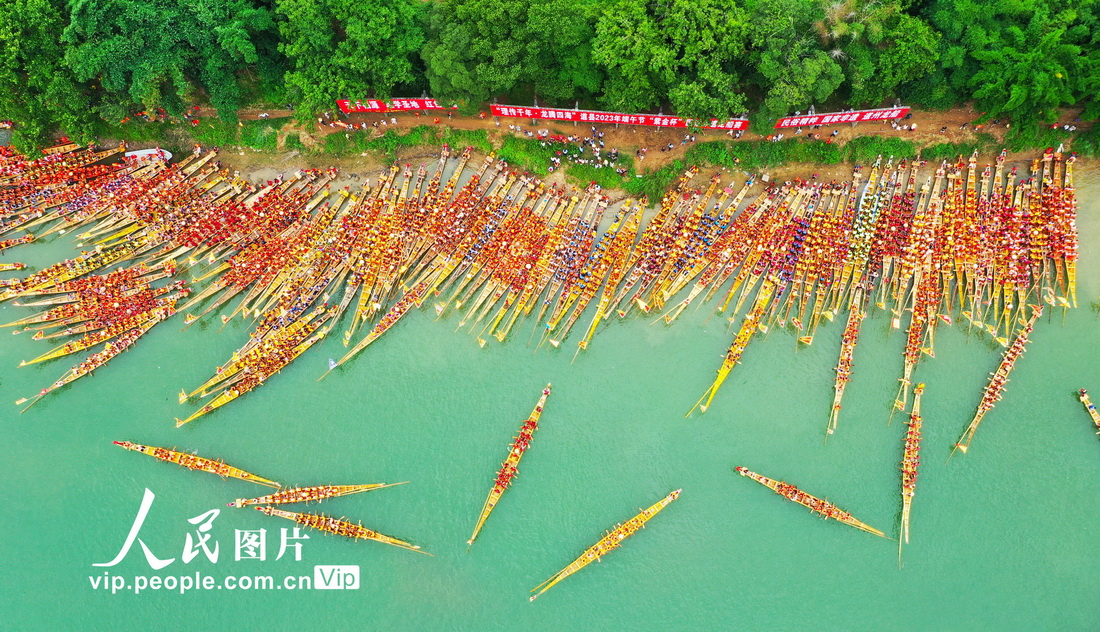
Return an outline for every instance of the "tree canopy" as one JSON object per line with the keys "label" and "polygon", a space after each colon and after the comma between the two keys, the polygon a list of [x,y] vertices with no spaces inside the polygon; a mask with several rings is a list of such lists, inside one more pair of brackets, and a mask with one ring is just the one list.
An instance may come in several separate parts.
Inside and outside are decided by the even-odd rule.
{"label": "tree canopy", "polygon": [[757,118],[766,119],[781,116],[791,110],[804,110],[810,105],[823,102],[843,83],[843,72],[839,64],[817,44],[812,34],[811,23],[819,8],[815,3],[804,0],[758,0],[753,8],[749,38],[751,45],[749,60],[756,73],[756,80],[764,96],[757,113]]}
{"label": "tree canopy", "polygon": [[389,97],[395,85],[414,82],[412,59],[424,43],[421,13],[424,5],[413,0],[277,0],[276,5],[279,19],[280,47],[288,62],[285,80],[291,94],[306,111],[314,111],[332,106],[333,100],[344,97]]}
{"label": "tree canopy", "polygon": [[228,121],[245,105],[292,101],[305,116],[332,107],[335,99],[421,95],[475,105],[490,100],[635,111],[665,110],[689,118],[724,117],[751,110],[760,122],[807,108],[875,107],[900,99],[915,106],[942,107],[973,101],[984,115],[1029,124],[1052,120],[1061,107],[1082,106],[1088,119],[1100,116],[1100,19],[1094,0],[813,0],[387,0],[10,0],[0,4],[0,119],[16,120],[18,143],[39,144],[58,129],[80,137],[146,109],[161,108],[174,113],[193,103],[210,103]]}
{"label": "tree canopy", "polygon": [[643,0],[619,0],[609,6],[599,18],[593,49],[596,61],[608,71],[602,101],[612,108],[631,111],[649,109],[666,101],[680,115],[694,118],[723,117],[739,113],[746,105],[738,63],[745,53],[748,14],[737,5],[719,0],[674,0],[663,3],[648,3]]}
{"label": "tree canopy", "polygon": [[66,12],[62,2],[47,0],[11,0],[0,4],[0,112],[0,118],[18,121],[14,142],[19,149],[25,150],[46,144],[51,131],[59,127],[75,137],[85,137],[91,130],[92,116],[88,110],[89,88],[80,82],[65,61],[65,48],[55,37],[65,26]]}
{"label": "tree canopy", "polygon": [[942,62],[945,78],[955,98],[971,95],[988,116],[1008,116],[1025,121],[1052,121],[1058,107],[1075,104],[1079,99],[1094,96],[1099,75],[1095,5],[1094,0],[1070,0],[1054,5],[1034,0],[986,3],[973,0],[937,0],[926,9],[933,26],[942,31],[944,40]]}
{"label": "tree canopy", "polygon": [[573,98],[586,98],[598,92],[602,83],[602,74],[592,60],[591,40],[593,36],[596,2],[587,0],[548,0],[539,4],[521,0],[457,0],[433,4],[428,19],[429,38],[422,52],[428,81],[434,97],[480,103],[494,96],[516,91],[552,102],[562,103]]}
{"label": "tree canopy", "polygon": [[813,24],[821,46],[843,69],[849,92],[849,102],[856,106],[875,105],[895,95],[898,85],[927,75],[934,69],[939,56],[940,37],[924,20],[903,12],[899,0],[874,0],[867,2],[844,0],[824,7],[822,18]]}
{"label": "tree canopy", "polygon": [[242,105],[238,71],[260,61],[256,40],[275,27],[270,10],[247,0],[201,0],[185,2],[178,0],[70,0],[70,24],[64,29],[62,39],[68,45],[65,61],[81,81],[100,82],[104,90],[102,111],[108,120],[123,113],[127,105],[140,104],[150,110],[163,106],[177,112],[198,86],[205,90],[211,103],[225,119],[235,119],[237,109]]}

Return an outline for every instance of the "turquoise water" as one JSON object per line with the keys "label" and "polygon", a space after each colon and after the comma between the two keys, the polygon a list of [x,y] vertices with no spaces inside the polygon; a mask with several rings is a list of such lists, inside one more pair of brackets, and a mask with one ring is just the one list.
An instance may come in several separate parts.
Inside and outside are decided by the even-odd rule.
{"label": "turquoise water", "polygon": [[[414,313],[356,360],[316,382],[342,348],[335,336],[242,400],[178,430],[172,420],[193,408],[177,404],[177,392],[197,386],[248,337],[244,321],[180,330],[179,318],[157,328],[134,349],[20,416],[10,402],[37,392],[71,366],[65,360],[15,369],[47,346],[0,331],[0,423],[5,466],[1,498],[7,510],[0,547],[3,629],[281,629],[492,630],[499,629],[988,630],[1088,630],[1097,628],[1100,442],[1073,391],[1083,386],[1100,395],[1100,323],[1089,303],[1100,295],[1100,176],[1079,163],[1080,309],[1045,314],[998,407],[987,415],[967,454],[944,461],[967,424],[1002,350],[958,325],[938,330],[935,359],[923,359],[914,377],[926,383],[923,463],[912,515],[912,535],[899,570],[896,543],[821,519],[731,471],[738,464],[830,499],[873,526],[896,535],[900,508],[898,470],[905,424],[887,421],[901,371],[904,336],[876,311],[865,322],[838,432],[822,445],[843,321],[822,325],[812,346],[796,350],[794,334],[777,330],[753,343],[705,415],[683,416],[711,381],[732,334],[708,306],[686,313],[671,328],[636,318],[610,324],[572,365],[573,345],[533,353],[526,343],[532,322],[517,326],[509,343],[482,348],[452,318],[436,323],[430,310]],[[266,494],[263,487],[180,469],[110,445],[122,439],[195,451],[287,484],[411,481],[407,485],[327,502],[318,508],[418,544],[435,557],[313,532],[302,547],[303,560],[276,559],[283,520],[224,506],[231,499]],[[359,565],[361,587],[349,590],[109,590],[92,588],[90,577],[189,576],[313,576],[315,565]],[[548,381],[555,386],[520,474],[469,551],[465,545],[507,446]],[[571,561],[611,527],[680,487],[683,495],[616,551],[528,603],[528,591]],[[157,496],[138,536],[159,558],[177,558],[163,570],[152,571],[137,543],[117,567],[94,568],[116,557],[147,487]],[[201,553],[186,565],[181,558],[190,518],[220,508],[209,532],[221,548],[217,564]],[[267,529],[267,560],[234,560],[234,530]],[[4,255],[40,267],[72,252],[64,238]],[[0,304],[0,323],[17,319],[28,310]]]}

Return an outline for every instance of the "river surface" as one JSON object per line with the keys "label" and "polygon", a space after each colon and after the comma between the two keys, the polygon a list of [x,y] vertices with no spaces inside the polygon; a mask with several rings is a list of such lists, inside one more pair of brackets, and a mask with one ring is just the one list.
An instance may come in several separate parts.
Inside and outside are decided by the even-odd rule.
{"label": "river surface", "polygon": [[[1078,162],[1080,252],[1078,309],[1044,314],[1001,402],[987,415],[967,454],[947,455],[970,419],[1002,350],[960,323],[937,330],[935,356],[918,364],[914,378],[925,383],[923,460],[902,569],[896,543],[815,516],[732,471],[738,464],[827,498],[894,538],[898,532],[902,414],[887,422],[901,371],[904,330],[891,330],[889,315],[873,309],[865,323],[838,431],[823,444],[843,319],[821,325],[812,346],[796,349],[795,334],[777,329],[753,342],[705,415],[683,416],[710,383],[733,334],[709,303],[668,327],[639,318],[611,322],[572,365],[574,344],[535,352],[527,343],[534,322],[522,320],[507,343],[479,346],[453,316],[437,323],[431,309],[413,313],[363,354],[318,383],[329,359],[343,354],[335,335],[250,395],[179,430],[172,422],[194,408],[177,404],[177,392],[198,386],[248,338],[247,322],[200,324],[180,333],[180,316],[155,329],[132,350],[21,415],[11,401],[36,393],[73,364],[64,360],[16,369],[49,345],[0,331],[0,425],[3,435],[0,628],[13,630],[292,629],[468,630],[1096,630],[1100,616],[1096,587],[1100,572],[1100,442],[1074,391],[1091,387],[1100,401],[1100,323],[1092,303],[1100,294],[1100,172]],[[277,560],[289,522],[225,504],[268,491],[246,482],[190,472],[111,445],[117,439],[198,452],[286,484],[404,482],[409,484],[309,506],[419,544],[435,557],[312,531]],[[548,381],[555,385],[520,473],[471,549],[465,544],[508,445]],[[620,548],[528,603],[528,591],[574,559],[614,525],[681,487],[683,495]],[[359,588],[292,590],[283,578],[315,577],[319,565],[358,566]],[[73,254],[67,236],[3,255],[39,267]],[[264,533],[266,559],[237,559],[238,531]],[[155,497],[127,555],[110,567],[134,523],[147,488]],[[0,323],[29,313],[8,303],[0,305]],[[227,584],[261,583],[270,576],[279,589],[233,589]],[[171,564],[154,571],[141,548]],[[136,590],[137,585],[158,580],[175,588]],[[178,576],[201,584],[180,595]]]}

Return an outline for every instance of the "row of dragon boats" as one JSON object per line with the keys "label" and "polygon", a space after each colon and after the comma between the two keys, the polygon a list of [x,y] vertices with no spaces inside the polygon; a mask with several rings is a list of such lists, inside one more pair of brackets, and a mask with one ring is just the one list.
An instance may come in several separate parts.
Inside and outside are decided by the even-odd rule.
{"label": "row of dragon boats", "polygon": [[921,160],[857,167],[850,182],[791,181],[774,184],[751,196],[755,179],[723,184],[718,175],[694,189],[695,168],[686,170],[650,214],[645,198],[614,205],[595,185],[583,191],[550,186],[489,156],[481,160],[443,148],[434,169],[394,166],[357,190],[333,187],[337,172],[309,170],[262,183],[247,182],[216,163],[216,152],[197,149],[174,165],[160,156],[119,160],[123,147],[99,151],[68,145],[50,148],[41,159],[0,155],[0,247],[17,247],[58,234],[75,236],[81,255],[3,283],[0,297],[40,311],[8,324],[41,339],[66,339],[26,365],[87,351],[91,354],[24,404],[30,404],[102,366],[181,311],[185,327],[218,314],[223,322],[239,317],[253,321],[249,339],[198,388],[180,393],[180,402],[204,402],[176,425],[188,424],[259,387],[343,323],[346,352],[329,370],[349,362],[411,312],[429,303],[437,318],[453,318],[481,344],[509,339],[519,319],[534,316],[539,346],[560,347],[587,311],[575,353],[588,349],[602,323],[638,312],[671,324],[691,305],[712,299],[736,330],[713,382],[690,412],[706,410],[753,340],[777,327],[793,331],[800,345],[812,344],[820,322],[845,317],[826,437],[836,432],[863,320],[872,306],[889,313],[892,327],[907,329],[895,410],[907,408],[915,368],[924,356],[933,357],[935,329],[956,319],[1009,349],[959,447],[965,449],[984,413],[997,399],[1040,309],[1075,307],[1077,243],[1073,158],[1049,150],[1023,174],[1006,169],[1004,154],[980,170],[975,156],[942,165],[923,177]]}
{"label": "row of dragon boats", "polygon": [[255,498],[239,498],[227,505],[238,508],[253,507],[266,515],[292,520],[300,525],[321,531],[354,539],[370,540],[425,554],[420,546],[382,534],[342,518],[335,518],[321,514],[295,512],[279,509],[279,505],[318,502],[404,484],[400,483],[385,484],[323,485],[305,487],[283,488],[279,483],[227,464],[219,459],[213,459],[166,448],[141,444],[128,441],[114,441],[115,445],[194,471],[206,472],[217,475],[224,479],[234,478],[277,489],[278,491]]}
{"label": "row of dragon boats", "polygon": [[[395,166],[358,190],[334,187],[336,171],[302,171],[264,183],[247,182],[218,165],[215,152],[198,149],[175,165],[158,156],[119,160],[124,147],[100,151],[67,144],[47,150],[41,159],[0,153],[0,252],[56,235],[75,236],[81,255],[20,278],[0,281],[0,298],[37,311],[7,325],[60,345],[22,364],[46,362],[84,351],[90,355],[24,404],[31,403],[103,366],[159,324],[182,312],[184,327],[208,318],[253,320],[250,338],[201,386],[180,394],[180,401],[208,400],[176,425],[186,424],[254,390],[344,323],[345,354],[330,363],[330,371],[350,361],[412,311],[430,305],[437,319],[452,318],[481,345],[508,340],[520,319],[536,315],[530,343],[559,348],[582,319],[576,354],[589,348],[602,323],[638,312],[670,325],[691,305],[713,300],[736,331],[714,381],[692,409],[705,412],[752,340],[776,327],[794,332],[799,345],[811,345],[820,322],[843,316],[844,326],[826,438],[836,431],[863,319],[872,307],[889,312],[892,329],[907,329],[895,410],[908,409],[915,368],[923,357],[934,357],[935,328],[958,319],[1006,349],[956,450],[966,452],[981,420],[994,407],[1043,310],[1076,306],[1076,209],[1072,158],[1049,150],[1021,177],[1000,158],[979,170],[976,156],[941,165],[922,178],[920,161],[857,168],[850,183],[795,181],[774,184],[751,196],[756,179],[723,185],[719,176],[694,189],[696,169],[686,170],[651,214],[645,199],[614,204],[595,186],[582,191],[549,186],[494,159],[474,160],[469,149],[454,157],[446,146],[433,169]],[[279,484],[208,458],[120,441],[120,446],[186,467],[281,489],[262,497],[234,502],[323,531],[419,551],[419,547],[343,519],[279,509],[282,504],[323,500],[389,485],[318,486],[283,490]],[[471,547],[504,493],[512,485],[551,391],[548,385],[510,447],[467,542]],[[920,458],[922,384],[915,384],[903,448],[899,547],[907,540]],[[681,494],[679,489],[620,525],[539,587],[534,597],[614,549]],[[816,513],[878,536],[886,536],[830,502],[739,466],[737,472]],[[1100,417],[1083,389],[1079,396],[1099,429]],[[0,271],[25,269],[13,262]]]}

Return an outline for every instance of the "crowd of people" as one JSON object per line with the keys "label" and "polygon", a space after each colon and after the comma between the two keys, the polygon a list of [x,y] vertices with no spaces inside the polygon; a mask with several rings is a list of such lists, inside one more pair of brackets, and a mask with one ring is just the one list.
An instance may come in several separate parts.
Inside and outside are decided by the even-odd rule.
{"label": "crowd of people", "polygon": [[599,169],[605,168],[612,169],[620,176],[625,176],[629,170],[620,160],[620,154],[617,148],[606,148],[604,139],[605,133],[592,126],[590,135],[571,135],[551,134],[549,130],[541,129],[536,131],[524,130],[518,125],[509,125],[510,130],[540,141],[540,146],[554,149],[554,154],[550,156],[547,171],[551,173],[562,168],[563,161],[578,165],[587,165]]}
{"label": "crowd of people", "polygon": [[[148,164],[142,177],[156,183],[161,168],[167,174],[159,186],[130,188],[134,175],[121,162],[114,191],[96,181],[73,183],[74,198],[55,190],[56,202],[44,203],[55,226],[77,231],[80,208],[93,209],[87,221],[102,214],[118,224],[141,227],[127,238],[22,280],[21,287],[0,292],[0,297],[15,297],[55,286],[110,264],[151,253],[193,252],[193,259],[207,257],[215,245],[229,263],[221,290],[239,291],[281,269],[293,278],[259,325],[292,322],[312,306],[341,275],[362,275],[364,287],[376,283],[396,297],[399,279],[415,264],[403,259],[429,245],[437,252],[482,266],[478,283],[536,296],[553,282],[563,296],[582,295],[593,287],[594,272],[608,265],[604,246],[594,246],[595,227],[578,230],[599,209],[594,192],[585,191],[590,201],[573,206],[562,191],[541,188],[530,174],[499,175],[508,167],[500,162],[490,175],[490,161],[456,193],[461,171],[438,193],[448,154],[445,148],[431,186],[423,190],[424,171],[415,177],[407,165],[401,186],[398,165],[337,217],[310,203],[333,176],[310,171],[248,187],[196,154],[176,166]],[[785,210],[746,214],[755,231],[774,230],[783,244],[757,263],[783,287],[828,270],[839,257],[848,257],[875,279],[884,258],[898,261],[927,247],[909,236],[925,215],[916,205],[912,169],[887,166],[868,200],[882,201],[827,222],[813,200],[839,192],[808,183],[794,198],[799,206],[789,219]],[[972,172],[970,177],[949,179],[955,193],[944,197],[943,234],[954,235],[942,261],[980,258],[986,250],[997,279],[1014,279],[1016,266],[1002,252],[1018,255],[1024,272],[1014,284],[1022,289],[1046,268],[1045,260],[1075,261],[1076,234],[1072,232],[1073,204],[1071,194],[1044,183],[1042,193],[1028,188],[1027,215],[1010,225],[1011,208],[1000,193],[978,208],[984,219],[976,224],[962,209],[961,181],[975,182],[976,163],[954,165],[954,173]],[[725,243],[737,249],[712,249],[725,230],[722,217],[679,212],[682,224],[650,223],[640,242],[648,245],[636,265],[639,275],[677,277],[702,253],[721,252],[745,265],[752,248],[751,233],[734,229]],[[559,164],[575,158],[614,164],[621,156],[606,133],[593,126],[578,134],[552,135],[547,128],[530,133]],[[17,159],[0,165],[18,187],[64,166],[72,173],[81,173],[84,152],[72,149],[64,158]],[[224,395],[231,398],[247,391],[299,355],[296,346],[273,349]],[[737,362],[753,330],[778,318],[783,305],[778,298],[752,309],[727,356],[728,369]],[[302,255],[291,256],[290,243],[276,243],[288,228],[300,231],[315,218],[319,233],[303,239]],[[1044,158],[1044,172],[1068,172],[1072,161],[1051,154]],[[638,304],[651,306],[670,284],[652,287]],[[686,199],[694,170],[687,170],[676,190]],[[454,272],[439,260],[426,258],[440,278]],[[557,323],[569,309],[555,307],[547,323]],[[806,301],[779,292],[789,309]],[[404,195],[412,189],[422,201],[406,205]],[[542,252],[552,235],[559,243],[554,252]],[[526,200],[528,195],[547,196],[540,206]],[[393,311],[381,324],[391,325],[400,314]],[[693,134],[681,132],[683,145],[693,141]],[[333,199],[341,206],[351,195]],[[76,201],[95,198],[82,207]]]}

